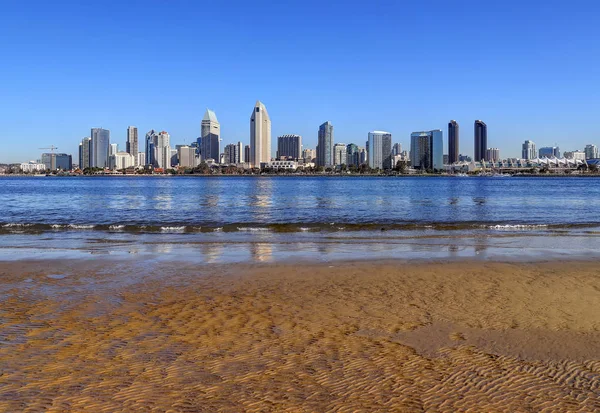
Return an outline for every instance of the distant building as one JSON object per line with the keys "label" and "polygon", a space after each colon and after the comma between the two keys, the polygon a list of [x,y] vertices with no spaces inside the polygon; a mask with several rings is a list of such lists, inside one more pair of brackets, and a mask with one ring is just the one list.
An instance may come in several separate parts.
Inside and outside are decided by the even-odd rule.
{"label": "distant building", "polygon": [[578,160],[586,160],[586,155],[584,151],[576,150],[574,151],[568,151],[564,152],[564,157],[565,159]]}
{"label": "distant building", "polygon": [[118,152],[110,156],[110,163],[109,167],[113,170],[120,170],[129,168],[135,166],[135,160],[134,156],[126,152]]}
{"label": "distant building", "polygon": [[110,131],[105,129],[99,128],[91,128],[91,138],[92,152],[91,167],[104,168],[109,166],[110,138]]}
{"label": "distant building", "polygon": [[135,166],[139,165],[138,160],[139,146],[138,135],[138,131],[137,127],[129,126],[127,129],[126,152],[130,154],[134,157]]}
{"label": "distant building", "polygon": [[146,160],[145,153],[143,152],[138,152],[137,158],[137,162],[136,165],[139,166],[144,166],[145,164],[145,158]]}
{"label": "distant building", "polygon": [[224,163],[227,164],[236,164],[241,163],[240,157],[239,146],[236,144],[229,144],[225,146],[224,159]]}
{"label": "distant building", "polygon": [[298,162],[290,160],[275,160],[273,161],[261,163],[260,168],[263,169],[268,168],[276,170],[284,170],[295,171],[298,167]]}
{"label": "distant building", "polygon": [[158,136],[154,129],[146,133],[145,140],[145,160],[144,164],[150,166],[154,166],[156,162],[155,161],[155,149],[157,137]]}
{"label": "distant building", "polygon": [[366,149],[364,148],[359,147],[359,159],[360,157],[359,165],[366,165],[368,162],[368,153]]}
{"label": "distant building", "polygon": [[251,152],[250,145],[245,145],[244,148],[244,162],[246,163],[250,163],[250,156]]}
{"label": "distant building", "polygon": [[433,131],[413,132],[411,135],[411,147],[410,156],[411,166],[416,169],[425,170],[443,170],[443,132],[440,130],[431,130]]}
{"label": "distant building", "polygon": [[295,135],[283,135],[278,137],[277,150],[276,158],[279,159],[283,158],[287,158],[295,160],[300,159],[302,154],[302,137],[299,135]]}
{"label": "distant building", "polygon": [[87,137],[82,139],[80,146],[79,159],[79,166],[81,170],[92,167],[92,147],[91,138]]}
{"label": "distant building", "polygon": [[599,155],[597,146],[592,144],[588,144],[584,149],[585,157],[587,159],[598,159]]}
{"label": "distant building", "polygon": [[487,126],[484,122],[480,120],[476,120],[474,123],[474,158],[476,162],[486,159],[485,158],[487,146]]}
{"label": "distant building", "polygon": [[560,158],[560,152],[559,147],[543,147],[539,149],[539,158]]}
{"label": "distant building", "polygon": [[44,164],[45,169],[53,170],[62,170],[67,171],[72,170],[72,156],[67,154],[61,153],[43,153],[41,156],[41,164]]}
{"label": "distant building", "polygon": [[305,163],[311,163],[315,162],[316,154],[316,150],[314,149],[304,149],[302,152],[302,157]]}
{"label": "distant building", "polygon": [[444,154],[443,157],[443,164],[445,165],[449,164],[449,156],[448,154]]}
{"label": "distant building", "polygon": [[472,162],[472,157],[467,155],[464,155],[460,154],[459,157],[459,162]]}
{"label": "distant building", "polygon": [[43,172],[47,169],[45,164],[32,161],[31,161],[27,163],[22,163],[20,164],[20,168],[24,173],[28,173]]}
{"label": "distant building", "polygon": [[318,133],[318,141],[316,149],[317,157],[316,155],[317,162],[317,166],[325,167],[332,166],[334,163],[333,155],[334,135],[333,125],[328,121],[320,125]]}
{"label": "distant building", "polygon": [[444,164],[452,164],[459,161],[459,124],[455,120],[451,120],[448,124],[448,161]]}
{"label": "distant building", "polygon": [[117,153],[118,151],[118,144],[114,143],[109,145],[109,156],[111,156]]}
{"label": "distant building", "polygon": [[238,141],[237,146],[237,150],[239,154],[239,163],[244,163],[245,161],[245,155],[244,146],[241,141]]}
{"label": "distant building", "polygon": [[402,146],[401,143],[395,143],[392,148],[392,155],[395,156],[401,154],[402,150]]}
{"label": "distant building", "polygon": [[178,145],[177,148],[178,161],[179,167],[186,168],[193,168],[197,166],[197,158],[195,148],[187,145]]}
{"label": "distant building", "polygon": [[220,153],[220,125],[214,111],[207,109],[201,123],[201,152],[203,159],[213,158],[218,162]]}
{"label": "distant building", "polygon": [[262,102],[257,101],[253,110],[250,121],[250,154],[249,161],[252,167],[260,167],[260,164],[271,161],[271,121],[265,106]]}
{"label": "distant building", "polygon": [[360,152],[359,147],[355,144],[350,143],[346,147],[346,163],[348,166],[352,165],[356,166],[360,166]]}
{"label": "distant building", "polygon": [[500,150],[497,148],[488,148],[486,151],[486,157],[485,159],[490,162],[496,162],[500,161]]}
{"label": "distant building", "polygon": [[171,156],[172,158],[170,143],[170,135],[166,131],[162,131],[156,135],[154,150],[154,167],[163,169],[164,170],[171,168]]}
{"label": "distant building", "polygon": [[530,140],[525,140],[522,146],[522,159],[528,160],[536,158],[536,146],[534,142]]}
{"label": "distant building", "polygon": [[392,137],[391,133],[383,131],[374,131],[368,133],[368,163],[370,168],[378,168],[383,170],[392,168]]}

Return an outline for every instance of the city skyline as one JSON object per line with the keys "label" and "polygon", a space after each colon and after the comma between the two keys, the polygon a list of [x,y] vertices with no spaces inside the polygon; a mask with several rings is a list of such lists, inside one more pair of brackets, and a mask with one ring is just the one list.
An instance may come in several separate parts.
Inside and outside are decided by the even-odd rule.
{"label": "city skyline", "polygon": [[[56,145],[61,152],[77,154],[77,145],[93,125],[112,130],[111,139],[122,147],[127,126],[136,125],[140,132],[158,128],[168,130],[175,144],[187,143],[198,137],[199,124],[206,105],[219,114],[223,142],[248,142],[247,105],[259,98],[267,104],[273,123],[272,137],[293,133],[302,136],[306,147],[316,147],[314,128],[328,118],[336,127],[337,141],[363,143],[369,130],[387,130],[407,148],[413,130],[445,129],[450,118],[462,125],[460,152],[473,155],[472,120],[483,119],[489,126],[489,146],[499,147],[503,156],[519,157],[524,139],[575,151],[600,138],[588,135],[600,107],[595,54],[597,35],[592,24],[584,24],[600,7],[594,3],[579,7],[561,2],[545,9],[534,3],[496,4],[465,3],[458,5],[437,1],[426,4],[374,1],[367,12],[309,1],[261,8],[244,3],[202,5],[190,3],[138,5],[108,2],[73,8],[65,4],[11,2],[3,6],[3,57],[12,64],[0,68],[4,80],[2,112],[5,144],[0,152],[0,162],[13,163],[39,157],[38,148]],[[204,65],[206,57],[194,51],[205,42],[205,31],[212,33],[210,41],[216,64]],[[405,64],[432,56],[443,63],[424,70],[421,65]],[[170,31],[147,31],[147,21],[160,21]],[[375,68],[368,64],[372,56],[387,56],[386,66]],[[104,28],[101,34],[89,31],[89,16]],[[326,26],[314,19],[315,11],[330,16]],[[197,21],[205,15],[212,16],[198,32]],[[424,17],[432,28],[426,33],[419,29]],[[319,64],[324,48],[328,51],[327,64]],[[372,25],[383,28],[377,31],[355,29]],[[151,57],[159,58],[161,64],[144,64]],[[89,64],[91,55],[100,57],[98,64]],[[453,31],[447,31],[448,21],[453,21]],[[128,19],[141,13],[142,19]]]}

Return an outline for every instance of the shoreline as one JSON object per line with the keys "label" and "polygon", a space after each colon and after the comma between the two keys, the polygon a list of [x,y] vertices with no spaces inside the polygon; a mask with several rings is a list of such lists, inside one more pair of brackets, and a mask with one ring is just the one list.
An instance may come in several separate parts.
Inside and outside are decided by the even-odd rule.
{"label": "shoreline", "polygon": [[105,174],[91,175],[75,174],[57,175],[47,176],[42,174],[38,175],[16,174],[0,175],[0,177],[13,178],[102,178],[130,178],[132,177],[137,178],[141,177],[148,178],[184,177],[189,178],[271,178],[275,177],[288,178],[313,178],[317,177],[336,178],[444,178],[494,178],[492,179],[504,178],[600,178],[600,173],[594,174],[527,174],[495,176],[483,176],[475,175],[461,176],[449,174],[401,174],[397,175],[393,174],[388,175],[384,174],[297,174],[291,173],[289,174]]}
{"label": "shoreline", "polygon": [[78,260],[40,263],[15,262],[0,266],[0,357],[3,361],[1,411],[11,412],[25,409],[74,411],[248,411],[466,411],[542,411],[550,406],[557,411],[599,411],[598,385],[600,377],[600,283],[595,262],[500,263],[472,261],[413,263],[377,260],[365,262],[214,265],[155,263],[145,269],[132,263]]}

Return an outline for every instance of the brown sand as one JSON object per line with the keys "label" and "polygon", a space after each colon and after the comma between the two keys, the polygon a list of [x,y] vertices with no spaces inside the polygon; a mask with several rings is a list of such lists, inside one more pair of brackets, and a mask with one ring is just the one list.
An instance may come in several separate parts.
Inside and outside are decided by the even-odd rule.
{"label": "brown sand", "polygon": [[478,262],[409,264],[395,262],[310,265],[217,266],[194,268],[181,266],[175,275],[167,264],[146,274],[110,261],[72,264],[0,264],[0,412],[15,412],[419,412],[587,412],[600,411],[600,278],[594,263],[503,264]]}

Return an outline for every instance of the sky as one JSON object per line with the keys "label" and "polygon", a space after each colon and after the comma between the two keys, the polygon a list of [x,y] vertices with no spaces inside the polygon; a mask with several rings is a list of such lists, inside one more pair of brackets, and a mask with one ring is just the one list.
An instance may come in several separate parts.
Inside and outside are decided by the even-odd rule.
{"label": "sky", "polygon": [[335,142],[364,144],[370,130],[386,130],[408,150],[411,131],[443,129],[446,142],[448,121],[455,118],[460,124],[460,153],[473,155],[473,121],[480,118],[488,124],[488,146],[500,148],[502,157],[520,157],[522,141],[532,139],[538,147],[558,144],[562,150],[582,149],[588,143],[600,144],[597,122],[600,106],[600,1],[377,1],[215,1],[155,0],[54,1],[0,0],[0,56],[0,123],[1,127],[0,164],[39,159],[44,147],[53,145],[77,159],[78,143],[95,127],[111,129],[111,141],[124,151],[127,125],[139,127],[140,142],[149,129],[169,131],[172,145],[194,142],[200,132],[200,122],[207,107],[215,111],[221,125],[222,145],[239,141],[249,144],[249,121],[256,99],[265,103],[272,122],[272,153],[276,151],[277,135],[302,134],[304,148],[315,148],[319,125],[328,120],[333,123]]}

